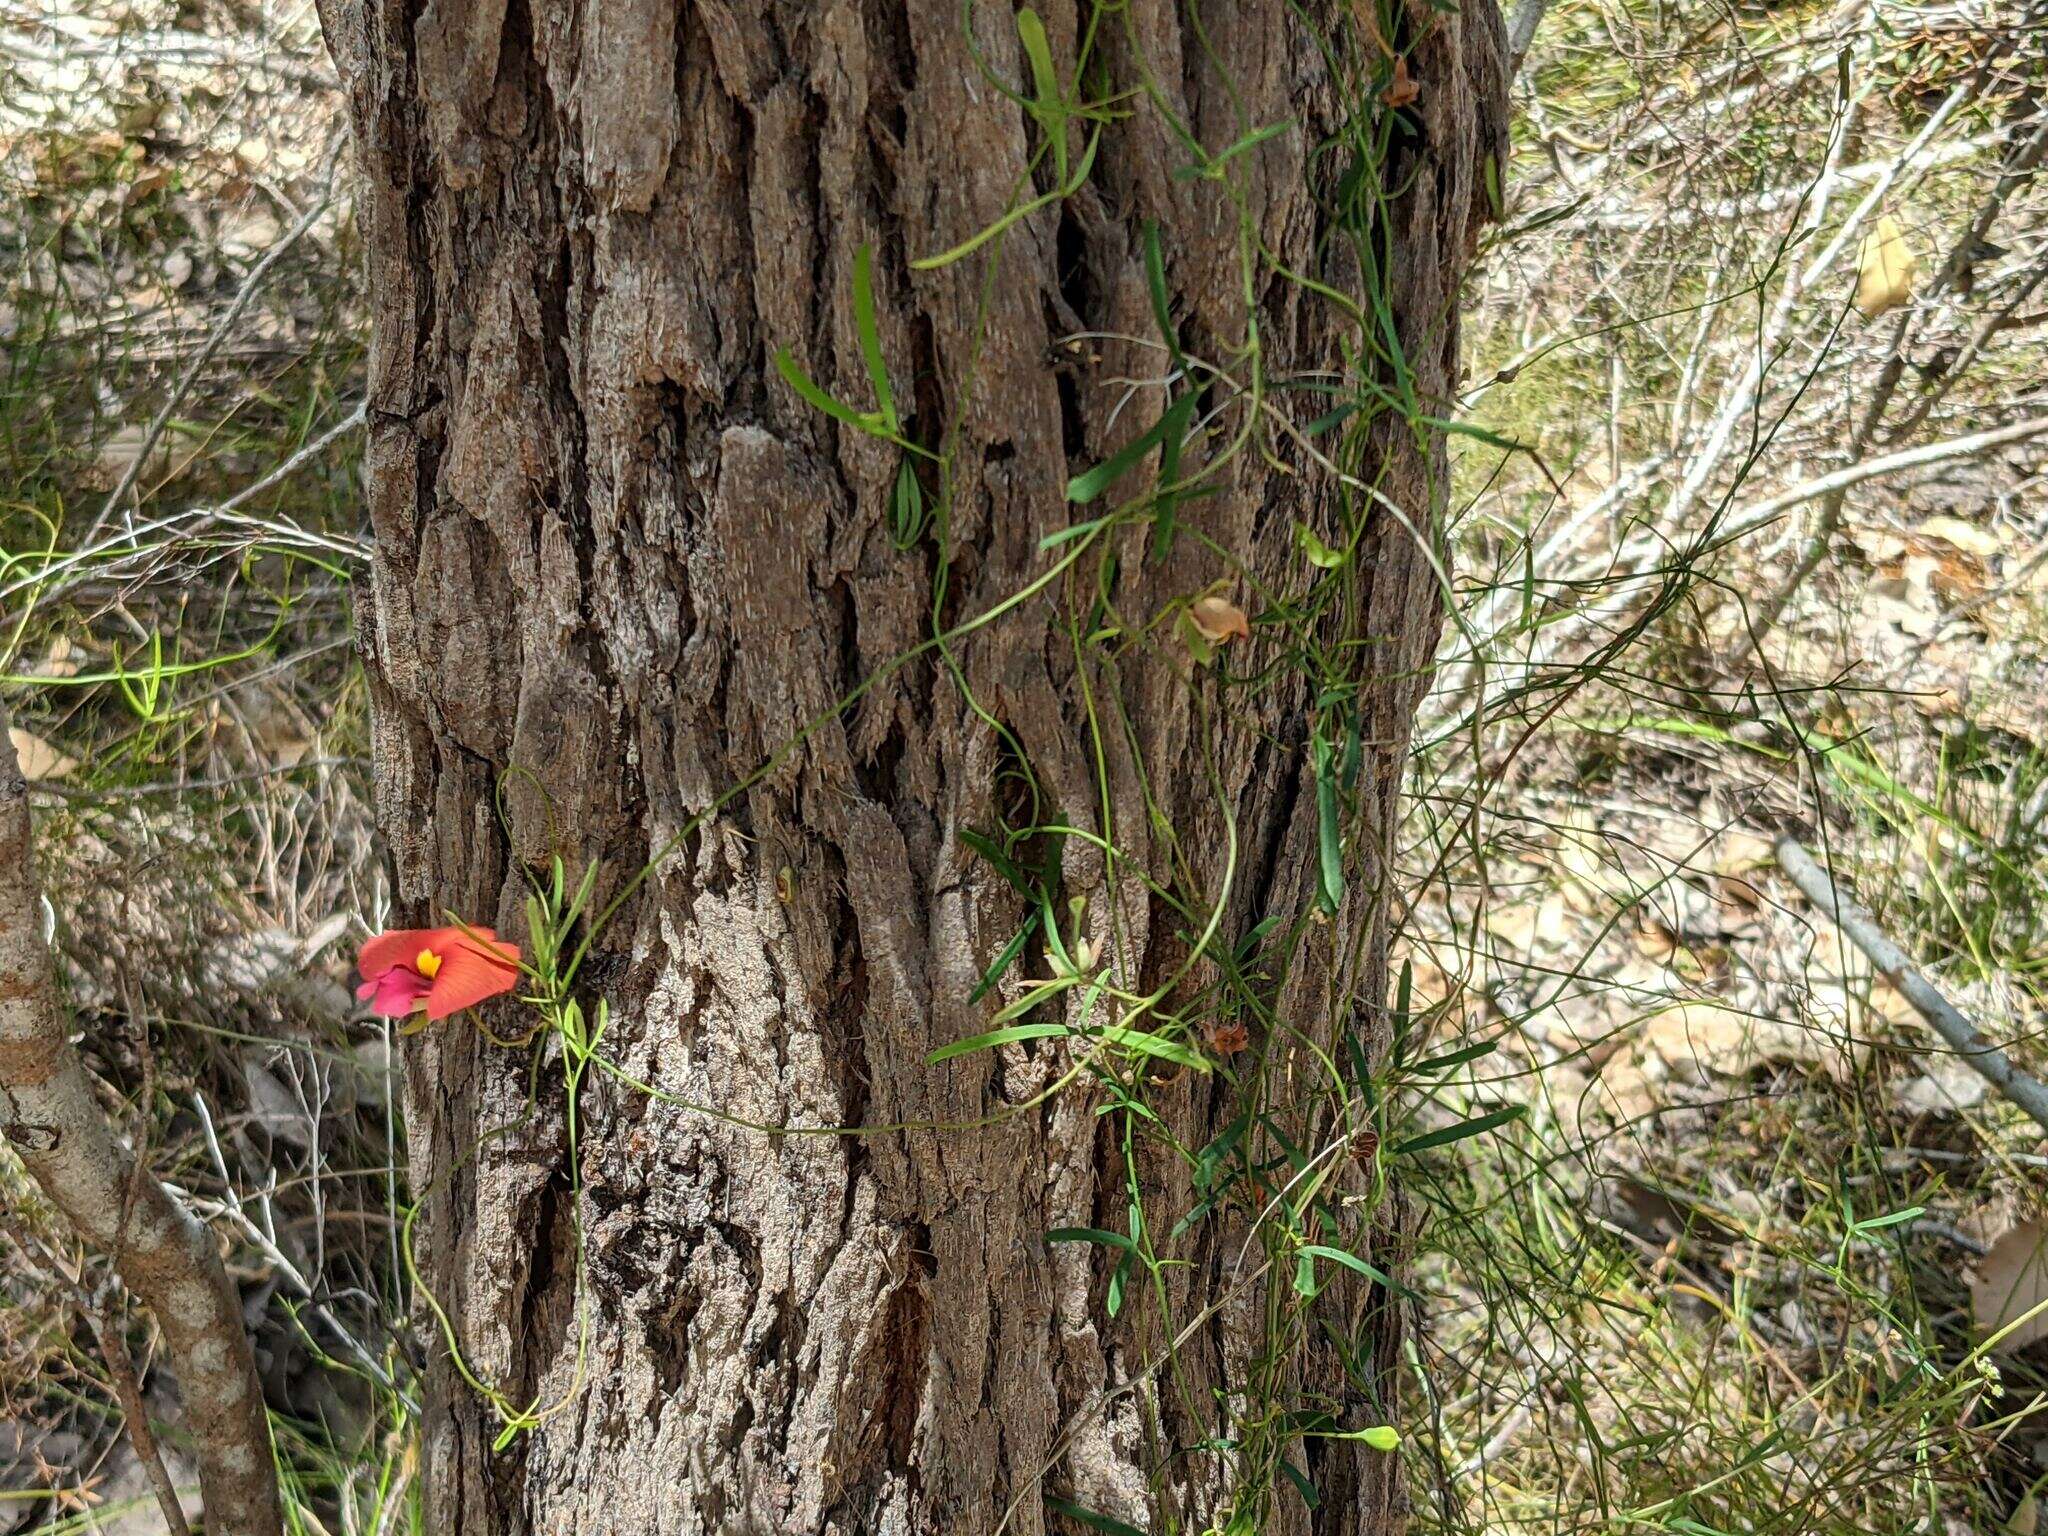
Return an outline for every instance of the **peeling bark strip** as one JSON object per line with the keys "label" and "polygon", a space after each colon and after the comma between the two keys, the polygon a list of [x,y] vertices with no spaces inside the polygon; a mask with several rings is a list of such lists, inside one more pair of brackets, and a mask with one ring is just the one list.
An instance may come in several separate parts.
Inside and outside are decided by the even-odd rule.
{"label": "peeling bark strip", "polygon": [[[809,721],[928,634],[938,546],[893,547],[887,513],[900,453],[806,406],[769,366],[779,348],[842,400],[870,400],[851,296],[855,253],[872,247],[881,349],[919,441],[957,429],[944,623],[986,612],[1046,568],[1038,541],[1070,521],[1063,488],[1158,416],[1156,387],[1118,414],[1117,376],[1158,377],[1156,347],[1058,345],[1073,332],[1154,337],[1140,231],[1159,221],[1174,315],[1188,350],[1221,359],[1246,328],[1240,213],[1276,261],[1354,295],[1362,281],[1328,223],[1340,102],[1290,0],[1130,0],[1100,33],[1115,86],[1151,85],[1211,154],[1283,118],[1297,126],[1233,159],[1243,210],[1217,182],[1174,178],[1189,153],[1152,105],[1109,127],[1085,187],[952,267],[912,268],[996,221],[1025,182],[1038,127],[981,72],[1028,80],[1010,3],[933,0],[321,0],[327,39],[352,96],[374,324],[369,404],[374,580],[359,632],[374,692],[379,812],[406,912],[518,928],[524,868],[599,859],[610,891]],[[1228,1497],[1220,1456],[1189,1454],[1257,1370],[1265,1281],[1243,1289],[1182,1347],[1177,1390],[1117,1394],[1164,1346],[1156,1307],[1105,1315],[1101,1251],[1044,1241],[1054,1227],[1122,1225],[1123,1168],[1085,1087],[971,1133],[770,1137],[595,1081],[583,1097],[583,1210],[571,1212],[559,1093],[527,1107],[527,1061],[456,1024],[409,1043],[407,1113],[423,1268],[474,1369],[514,1397],[573,1406],[494,1454],[495,1426],[442,1359],[429,1381],[427,1528],[454,1536],[661,1531],[978,1533],[1045,1529],[1044,1493],[1137,1526],[1200,1529]],[[635,1078],[758,1123],[817,1126],[973,1120],[1031,1099],[1068,1059],[1039,1042],[928,1066],[929,1052],[987,1028],[972,988],[1023,918],[1018,898],[960,836],[993,824],[1010,748],[929,658],[895,671],[669,857],[599,938],[585,978],[613,1007],[607,1050]],[[1225,698],[1163,651],[1084,663],[1129,713],[1098,785],[1073,644],[1052,598],[1024,604],[951,648],[973,697],[1006,727],[1062,816],[1129,849],[1113,887],[1081,838],[1066,839],[1065,888],[1091,894],[1089,941],[1147,987],[1173,972],[1184,943],[1131,870],[1171,867],[1143,797],[1148,783],[1200,890],[1222,890],[1227,806],[1241,846],[1223,936],[1315,900],[1318,845],[1304,678]],[[1421,398],[1442,414],[1455,393],[1457,289],[1504,145],[1504,37],[1491,0],[1415,17],[1407,67],[1421,91],[1389,185],[1383,287]],[[1363,891],[1374,889],[1441,602],[1424,554],[1391,516],[1364,537],[1346,639],[1366,641]],[[1276,590],[1299,590],[1293,523],[1332,530],[1328,477],[1244,452],[1182,514]],[[1369,1052],[1385,1047],[1383,902],[1358,894],[1309,940],[1274,1006],[1326,1037],[1362,1006]],[[1393,1458],[1327,1439],[1305,1446],[1321,1509],[1282,1492],[1267,1531],[1385,1533],[1399,1522]],[[1350,336],[1334,306],[1262,267],[1255,316],[1273,376],[1343,367]],[[1387,420],[1360,474],[1427,528],[1446,484],[1443,447]],[[1135,530],[1112,596],[1139,623],[1225,573],[1194,538],[1149,563]],[[1247,1228],[1222,1216],[1196,1226],[1166,1284],[1183,1319],[1229,1291]],[[1227,1082],[1187,1072],[1151,1100],[1190,1146],[1236,1113]],[[1383,1369],[1360,1413],[1391,1414],[1399,1320],[1348,1288]],[[1162,1232],[1194,1203],[1184,1165],[1143,1152],[1146,1206]],[[1072,0],[1040,6],[1065,79],[1082,22]],[[590,1347],[578,1360],[576,1215],[589,1260]],[[1304,1389],[1340,1391],[1340,1363],[1317,1353],[1299,1366]],[[1332,0],[1307,0],[1326,28],[1350,24]]]}
{"label": "peeling bark strip", "polygon": [[198,1457],[207,1531],[215,1536],[275,1536],[282,1528],[269,1430],[239,1302],[209,1233],[145,1172],[141,1176],[105,1124],[69,1033],[42,927],[42,903],[34,871],[27,788],[0,708],[0,1133],[45,1194],[84,1238],[111,1255],[122,1280],[151,1309],[161,1330]]}

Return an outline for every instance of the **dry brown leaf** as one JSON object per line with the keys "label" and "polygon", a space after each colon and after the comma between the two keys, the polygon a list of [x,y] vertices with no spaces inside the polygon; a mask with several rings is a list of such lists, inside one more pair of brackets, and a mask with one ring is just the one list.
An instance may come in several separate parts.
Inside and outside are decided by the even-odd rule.
{"label": "dry brown leaf", "polygon": [[1967,602],[1982,594],[1984,587],[1984,565],[1974,555],[1961,551],[1951,553],[1943,552],[1929,554],[1925,578],[1936,597],[1948,605]]}
{"label": "dry brown leaf", "polygon": [[2037,706],[2031,707],[2024,701],[2004,692],[1977,697],[1970,712],[1972,724],[1982,730],[1995,730],[2035,746],[2042,745],[2044,724]]}
{"label": "dry brown leaf", "polygon": [[1221,645],[1233,638],[1250,639],[1250,626],[1244,611],[1226,599],[1215,596],[1207,596],[1195,600],[1190,606],[1189,613],[1193,625],[1203,638],[1212,644]]}
{"label": "dry brown leaf", "polygon": [[1609,878],[1609,860],[1607,843],[1590,813],[1580,807],[1570,810],[1558,828],[1558,864],[1569,879],[1587,884],[1604,894],[1604,887]]}
{"label": "dry brown leaf", "polygon": [[1382,104],[1391,109],[1396,109],[1413,104],[1420,96],[1420,87],[1408,71],[1405,56],[1397,55],[1394,60],[1393,76],[1382,92]]}
{"label": "dry brown leaf", "polygon": [[1860,253],[1855,306],[1866,319],[1875,318],[1910,301],[1917,268],[1915,258],[1896,220],[1884,214],[1864,238]]}
{"label": "dry brown leaf", "polygon": [[1633,945],[1638,955],[1660,966],[1669,965],[1681,947],[1679,940],[1661,925],[1653,922],[1643,922],[1636,925],[1632,932]]}
{"label": "dry brown leaf", "polygon": [[31,782],[66,777],[78,767],[77,762],[46,741],[18,727],[10,727],[9,735],[24,777]]}
{"label": "dry brown leaf", "polygon": [[1847,529],[1848,539],[1872,566],[1877,566],[1895,562],[1904,555],[1908,546],[1905,537],[1888,527],[1857,525]]}
{"label": "dry brown leaf", "polygon": [[1720,874],[1740,874],[1775,864],[1775,855],[1770,840],[1737,827],[1727,827],[1718,832],[1711,846],[1712,867]]}
{"label": "dry brown leaf", "polygon": [[1740,1077],[1769,1062],[1793,1062],[1820,1066],[1839,1082],[1853,1075],[1854,1061],[1843,1040],[1829,1032],[1763,1016],[1728,1005],[1705,999],[1681,1002],[1658,1013],[1645,1024],[1640,1047],[1678,1071]]}
{"label": "dry brown leaf", "polygon": [[1572,932],[1568,906],[1561,892],[1551,891],[1537,901],[1524,901],[1509,905],[1490,907],[1483,922],[1486,930],[1513,950],[1525,955],[1555,951],[1566,943]]}
{"label": "dry brown leaf", "polygon": [[1209,1031],[1208,1042],[1211,1054],[1218,1057],[1226,1057],[1240,1053],[1250,1044],[1248,1028],[1240,1019],[1214,1025]]}
{"label": "dry brown leaf", "polygon": [[59,634],[51,639],[43,660],[35,668],[36,675],[55,678],[75,676],[81,669],[78,650],[66,636]]}
{"label": "dry brown leaf", "polygon": [[1971,1069],[1958,1056],[1934,1057],[1925,1073],[1892,1085],[1892,1098],[1902,1111],[1915,1115],[1946,1115],[1973,1108],[1984,1100],[1988,1092],[1988,1085],[1982,1076]]}
{"label": "dry brown leaf", "polygon": [[1963,713],[1964,699],[1955,687],[1946,683],[1937,683],[1917,688],[1906,694],[1907,702],[1922,716],[1935,721],[1959,717]]}
{"label": "dry brown leaf", "polygon": [[90,490],[113,491],[147,448],[148,456],[136,471],[138,480],[146,483],[159,479],[170,465],[170,448],[160,437],[152,443],[147,427],[137,424],[120,428],[101,444],[95,460],[82,468],[81,480]]}
{"label": "dry brown leaf", "polygon": [[141,167],[125,189],[125,199],[130,204],[138,203],[165,189],[171,184],[173,173],[171,166],[158,162],[148,162]]}
{"label": "dry brown leaf", "polygon": [[1955,517],[1935,516],[1920,523],[1914,532],[1925,538],[1939,540],[1980,559],[1989,559],[2000,552],[2004,543],[1996,534]]}
{"label": "dry brown leaf", "polygon": [[[1396,952],[1390,961],[1393,973],[1400,976],[1405,970],[1409,979],[1411,1010],[1418,1015],[1428,1013],[1448,1003],[1459,990],[1458,984],[1432,960],[1405,948]],[[1458,1014],[1453,1012],[1451,1019],[1454,1023]]]}
{"label": "dry brown leaf", "polygon": [[2048,1223],[2037,1217],[2015,1225],[1995,1241],[1979,1263],[1969,1289],[1976,1326],[1990,1334],[2016,1324],[1995,1346],[2002,1352],[2016,1351],[2048,1334],[2048,1267]]}
{"label": "dry brown leaf", "polygon": [[1922,1016],[1909,999],[1884,976],[1877,976],[1872,983],[1867,1004],[1870,1009],[1891,1024],[1903,1027],[1917,1027],[1923,1024]]}
{"label": "dry brown leaf", "polygon": [[1710,854],[1714,888],[1722,901],[1732,907],[1754,911],[1764,907],[1765,894],[1756,880],[1749,878],[1752,871],[1773,867],[1775,860],[1772,844],[1768,840],[1739,828],[1730,827],[1722,830],[1715,839]]}
{"label": "dry brown leaf", "polygon": [[[1636,1120],[1656,1109],[1663,1098],[1642,1057],[1636,1050],[1616,1054],[1602,1066],[1597,1080],[1602,1106],[1616,1119],[1624,1122]],[[1649,1058],[1656,1062],[1661,1078],[1662,1068],[1661,1060]]]}
{"label": "dry brown leaf", "polygon": [[1758,1031],[1769,1023],[1712,1002],[1682,1002],[1658,1013],[1645,1025],[1641,1043],[1672,1067],[1703,1069],[1731,1076],[1743,1075],[1767,1058]]}

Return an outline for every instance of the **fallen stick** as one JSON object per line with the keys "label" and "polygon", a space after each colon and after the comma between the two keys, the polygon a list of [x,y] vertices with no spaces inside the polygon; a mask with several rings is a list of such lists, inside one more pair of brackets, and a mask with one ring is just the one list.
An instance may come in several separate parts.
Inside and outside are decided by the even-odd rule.
{"label": "fallen stick", "polygon": [[74,1230],[110,1256],[115,1272],[155,1315],[195,1447],[208,1536],[281,1536],[283,1520],[269,1423],[237,1292],[211,1234],[111,1132],[75,1046],[45,933],[43,897],[34,872],[28,790],[9,736],[7,710],[0,705],[0,1135]]}
{"label": "fallen stick", "polygon": [[1744,537],[1772,521],[1792,507],[1868,480],[1950,459],[1971,456],[1985,450],[2048,434],[2048,417],[2033,417],[1965,436],[1927,443],[1897,452],[1860,461],[1802,483],[1773,498],[1741,508],[1728,516],[1717,535],[1717,544]]}
{"label": "fallen stick", "polygon": [[1991,1044],[1916,968],[1906,953],[1879,929],[1871,915],[1839,892],[1828,874],[1794,838],[1779,838],[1774,850],[1777,861],[1812,905],[1827,915],[1970,1067],[2048,1131],[2048,1085],[2019,1070],[2002,1050]]}

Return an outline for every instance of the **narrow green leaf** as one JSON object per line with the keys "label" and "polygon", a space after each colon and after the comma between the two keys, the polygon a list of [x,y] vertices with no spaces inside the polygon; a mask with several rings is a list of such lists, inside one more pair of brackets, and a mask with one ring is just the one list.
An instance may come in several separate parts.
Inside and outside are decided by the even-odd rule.
{"label": "narrow green leaf", "polygon": [[1170,552],[1177,534],[1177,509],[1180,493],[1169,488],[1179,479],[1181,453],[1185,436],[1185,426],[1196,397],[1188,392],[1172,403],[1162,415],[1162,424],[1168,428],[1162,442],[1157,482],[1161,489],[1157,498],[1151,554],[1155,561],[1162,559]]}
{"label": "narrow green leaf", "polygon": [[1273,912],[1251,928],[1239,942],[1235,951],[1236,958],[1240,964],[1247,962],[1256,952],[1265,939],[1281,922],[1282,914]]}
{"label": "narrow green leaf", "polygon": [[1356,403],[1343,405],[1313,420],[1302,429],[1302,435],[1312,439],[1339,425],[1356,413],[1359,408]]}
{"label": "narrow green leaf", "polygon": [[1149,294],[1156,324],[1167,347],[1176,371],[1184,371],[1185,363],[1171,316],[1169,295],[1164,272],[1162,245],[1157,221],[1148,219],[1144,227],[1144,258]]}
{"label": "narrow green leaf", "polygon": [[1214,1187],[1218,1172],[1241,1140],[1248,1126],[1248,1117],[1241,1114],[1215,1138],[1197,1153],[1193,1181],[1196,1191],[1206,1194]]}
{"label": "narrow green leaf", "polygon": [[1039,903],[1048,944],[1063,971],[1071,974],[1079,970],[1063,941],[1049,890],[1042,887],[1039,892]]}
{"label": "narrow green leaf", "polygon": [[1295,125],[1291,118],[1251,131],[1219,153],[1199,165],[1184,166],[1175,171],[1175,179],[1216,178],[1231,160],[1286,132]]}
{"label": "narrow green leaf", "polygon": [[959,833],[960,839],[991,865],[1020,895],[1030,898],[1036,894],[1023,869],[1003,851],[993,839],[970,828],[962,828]]}
{"label": "narrow green leaf", "polygon": [[1036,95],[1034,114],[1049,138],[1059,180],[1064,184],[1068,175],[1068,152],[1065,127],[1068,113],[1053,64],[1047,37],[1040,19],[1033,9],[1025,7],[1017,13],[1017,30],[1031,67]]}
{"label": "narrow green leaf", "polygon": [[897,550],[906,551],[913,547],[924,532],[928,520],[923,492],[911,458],[907,455],[900,465],[891,500],[891,540]]}
{"label": "narrow green leaf", "polygon": [[1432,1149],[1483,1134],[1520,1118],[1526,1111],[1526,1106],[1515,1105],[1401,1142],[1391,1149],[1391,1155],[1400,1156]]}
{"label": "narrow green leaf", "polygon": [[1017,29],[1033,72],[1036,95],[1040,106],[1056,103],[1060,95],[1057,78],[1053,66],[1047,37],[1040,18],[1032,8],[1024,7],[1016,14]]}
{"label": "narrow green leaf", "polygon": [[1319,830],[1319,868],[1320,876],[1319,903],[1326,913],[1335,913],[1343,897],[1345,884],[1342,860],[1339,793],[1336,779],[1326,762],[1318,769],[1316,790]]}
{"label": "narrow green leaf", "polygon": [[856,326],[863,355],[876,397],[880,421],[891,436],[895,435],[899,430],[887,368],[880,341],[872,290],[872,249],[864,243],[856,252],[853,267],[853,298]]}
{"label": "narrow green leaf", "polygon": [[1058,888],[1061,882],[1061,862],[1068,828],[1064,818],[1056,813],[1051,821],[1039,829],[1044,838],[1045,845],[1039,873],[1044,890],[1050,892]]}
{"label": "narrow green leaf", "polygon": [[1323,1258],[1340,1264],[1367,1278],[1372,1278],[1375,1273],[1372,1266],[1346,1250],[1324,1245],[1311,1244],[1302,1246],[1300,1253]]}
{"label": "narrow green leaf", "polygon": [[1039,915],[1035,910],[1027,915],[1025,923],[993,960],[970,996],[970,1004],[977,1003],[994,988],[1022,952],[1038,925]]}
{"label": "narrow green leaf", "polygon": [[936,1049],[927,1056],[928,1064],[937,1064],[956,1057],[1028,1039],[1063,1036],[1070,1033],[1064,1023],[1045,1021],[1012,1025],[992,1030]]}
{"label": "narrow green leaf", "polygon": [[1176,1222],[1169,1235],[1169,1241],[1177,1240],[1187,1232],[1208,1219],[1218,1203],[1218,1196],[1212,1195],[1197,1202],[1188,1212]]}
{"label": "narrow green leaf", "polygon": [[[1024,994],[999,1010],[992,1018],[992,1023],[1001,1024],[1029,1013],[1053,997],[1080,984],[1082,977],[1070,974],[1039,982],[1034,982]],[[1060,1032],[1068,1032],[1063,1025]]]}
{"label": "narrow green leaf", "polygon": [[1166,1060],[1205,1073],[1211,1070],[1209,1062],[1200,1053],[1181,1044],[1156,1035],[1119,1026],[1106,1026],[1097,1032],[1099,1038],[1133,1052]]}
{"label": "narrow green leaf", "polygon": [[833,418],[860,431],[879,436],[885,435],[880,419],[871,414],[859,412],[830,395],[817,385],[794,359],[788,348],[781,348],[775,355],[775,366],[785,381],[809,404]]}
{"label": "narrow green leaf", "polygon": [[1319,1288],[1315,1277],[1313,1256],[1304,1250],[1298,1256],[1293,1285],[1294,1290],[1303,1297],[1312,1298],[1316,1296]]}
{"label": "narrow green leaf", "polygon": [[1089,175],[1101,138],[1099,126],[1092,134],[1072,178],[1053,190],[1016,207],[962,242],[936,255],[917,259],[911,263],[913,269],[922,271],[939,269],[965,257],[1043,207],[1062,201],[1079,189]]}
{"label": "narrow green leaf", "polygon": [[1152,426],[1106,460],[1070,480],[1066,497],[1072,503],[1084,505],[1094,500],[1156,447],[1170,438],[1177,444],[1184,433],[1196,399],[1192,394],[1184,394],[1172,404]]}
{"label": "narrow green leaf", "polygon": [[1344,1042],[1353,1075],[1353,1081],[1367,1092],[1369,1099],[1376,1101],[1376,1096],[1373,1091],[1374,1074],[1356,1031],[1347,1029],[1344,1035]]}
{"label": "narrow green leaf", "polygon": [[1409,1071],[1417,1075],[1437,1073],[1492,1054],[1499,1048],[1499,1041],[1489,1041],[1462,1048],[1417,1062]]}
{"label": "narrow green leaf", "polygon": [[1311,1297],[1319,1293],[1321,1286],[1315,1276],[1314,1259],[1321,1258],[1338,1263],[1386,1289],[1389,1293],[1404,1299],[1412,1299],[1415,1293],[1375,1266],[1342,1249],[1316,1244],[1306,1244],[1299,1248],[1294,1285],[1298,1293]]}
{"label": "narrow green leaf", "polygon": [[1039,542],[1038,548],[1042,551],[1048,550],[1077,538],[1094,533],[1110,520],[1105,517],[1099,517],[1084,522],[1073,524],[1043,536]]}
{"label": "narrow green leaf", "polygon": [[1470,437],[1505,451],[1521,451],[1525,445],[1470,422],[1449,420],[1424,415],[1417,418],[1418,424],[1434,428],[1450,434]]}
{"label": "narrow green leaf", "polygon": [[1320,1507],[1321,1499],[1312,1482],[1289,1461],[1282,1459],[1279,1464],[1281,1472],[1288,1478],[1302,1498],[1307,1508],[1313,1511]]}

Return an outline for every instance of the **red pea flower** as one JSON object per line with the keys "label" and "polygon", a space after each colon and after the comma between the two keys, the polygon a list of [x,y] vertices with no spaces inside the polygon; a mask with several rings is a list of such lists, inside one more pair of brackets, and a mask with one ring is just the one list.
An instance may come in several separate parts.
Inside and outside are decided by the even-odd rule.
{"label": "red pea flower", "polygon": [[358,969],[363,980],[356,993],[378,1015],[397,1018],[423,1011],[428,1021],[437,1021],[518,986],[519,948],[513,943],[498,941],[492,928],[447,928],[391,931],[374,936],[361,950]]}

